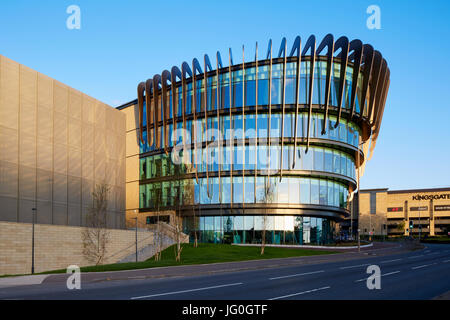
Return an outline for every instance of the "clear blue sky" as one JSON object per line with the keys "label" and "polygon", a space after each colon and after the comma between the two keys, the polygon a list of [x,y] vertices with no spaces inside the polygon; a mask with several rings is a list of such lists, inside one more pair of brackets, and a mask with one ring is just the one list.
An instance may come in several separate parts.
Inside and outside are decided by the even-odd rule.
{"label": "clear blue sky", "polygon": [[[2,0],[0,6],[0,53],[12,59],[50,76],[111,105],[116,106],[136,98],[136,87],[139,82],[175,65],[201,57],[206,53],[212,58],[219,49],[225,58],[229,46],[236,54],[244,43],[249,58],[254,55],[255,40],[265,52],[268,39],[273,38],[275,49],[279,46],[282,36],[287,37],[289,47],[298,34],[305,40],[311,33],[320,38],[331,32],[337,37],[345,35],[352,39],[358,38],[379,50],[387,60],[391,71],[391,84],[380,135],[373,158],[366,167],[366,172],[361,181],[361,188],[388,187],[392,189],[438,187],[450,186],[450,98],[450,64],[449,60],[450,46],[450,2],[445,0],[428,2],[399,0],[393,1],[372,0],[368,1],[253,1],[247,0],[209,1],[127,1],[73,0],[44,1]],[[66,7],[76,3],[81,9],[81,30],[66,29]],[[381,8],[381,30],[369,30],[366,26],[366,8],[373,3]]]}

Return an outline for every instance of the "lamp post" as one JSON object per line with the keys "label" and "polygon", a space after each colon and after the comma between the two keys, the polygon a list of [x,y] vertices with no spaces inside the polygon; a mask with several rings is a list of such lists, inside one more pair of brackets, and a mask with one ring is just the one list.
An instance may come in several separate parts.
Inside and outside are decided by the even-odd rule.
{"label": "lamp post", "polygon": [[138,261],[138,237],[137,233],[138,227],[138,218],[136,217],[132,219],[136,220],[135,221],[135,257],[137,263]]}
{"label": "lamp post", "polygon": [[36,213],[37,209],[36,208],[32,208],[32,260],[31,273],[34,274],[34,255],[35,239],[34,233],[35,235],[35,221]]}

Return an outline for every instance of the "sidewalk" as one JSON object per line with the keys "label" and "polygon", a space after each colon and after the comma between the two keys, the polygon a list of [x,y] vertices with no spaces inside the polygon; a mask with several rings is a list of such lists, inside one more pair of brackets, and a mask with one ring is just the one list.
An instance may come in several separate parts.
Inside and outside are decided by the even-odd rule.
{"label": "sidewalk", "polygon": [[[362,248],[360,253],[355,249],[340,253],[312,256],[293,257],[285,258],[255,260],[206,264],[159,267],[142,269],[115,271],[81,273],[82,282],[95,282],[119,280],[154,278],[175,277],[194,276],[198,275],[222,273],[270,268],[306,265],[333,262],[347,261],[364,258],[371,256],[380,256],[411,251],[411,248],[401,243],[374,243],[372,247]],[[65,283],[70,274],[51,274],[47,275],[42,275],[19,277],[13,277],[0,279],[0,287],[25,285],[45,283]]]}

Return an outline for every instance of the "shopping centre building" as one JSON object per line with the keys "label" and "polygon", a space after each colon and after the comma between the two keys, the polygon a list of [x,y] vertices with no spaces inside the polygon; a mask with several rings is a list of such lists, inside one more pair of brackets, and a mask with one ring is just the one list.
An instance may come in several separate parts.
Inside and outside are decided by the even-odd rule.
{"label": "shopping centre building", "polygon": [[359,224],[362,235],[369,235],[371,231],[373,235],[407,235],[418,236],[420,231],[421,236],[449,235],[450,229],[450,188],[435,188],[433,189],[422,189],[400,190],[379,189],[361,190],[360,198],[360,207]]}
{"label": "shopping centre building", "polygon": [[279,50],[273,50],[271,40],[266,50],[257,49],[233,55],[230,49],[225,60],[218,51],[213,62],[206,54],[202,59],[170,68],[137,85],[137,98],[115,109],[65,85],[0,55],[0,221],[30,222],[34,211],[38,212],[37,223],[81,226],[93,202],[92,191],[97,184],[105,184],[109,187],[108,210],[108,227],[121,228],[135,225],[134,217],[143,225],[160,221],[174,223],[176,216],[181,218],[184,232],[205,242],[259,243],[264,233],[268,243],[319,244],[331,242],[339,222],[349,217],[351,201],[366,162],[371,156],[379,133],[389,86],[390,71],[380,52],[368,44],[342,37],[336,39],[330,34],[320,40],[312,36],[303,41],[298,36],[290,46],[283,38]]}
{"label": "shopping centre building", "polygon": [[127,222],[137,217],[141,222],[173,221],[176,215],[182,217],[184,231],[193,238],[197,235],[202,242],[259,243],[265,233],[267,242],[298,244],[331,242],[338,223],[350,215],[349,204],[357,187],[358,177],[364,170],[364,164],[371,155],[379,133],[389,86],[390,71],[380,52],[358,40],[349,41],[345,36],[335,40],[331,34],[319,41],[313,35],[304,42],[298,36],[289,48],[284,38],[278,51],[272,50],[272,41],[262,54],[258,47],[246,56],[243,50],[234,56],[230,50],[225,61],[218,51],[213,65],[208,55],[155,75],[137,86],[137,99],[117,108],[127,115],[126,152],[126,210]]}

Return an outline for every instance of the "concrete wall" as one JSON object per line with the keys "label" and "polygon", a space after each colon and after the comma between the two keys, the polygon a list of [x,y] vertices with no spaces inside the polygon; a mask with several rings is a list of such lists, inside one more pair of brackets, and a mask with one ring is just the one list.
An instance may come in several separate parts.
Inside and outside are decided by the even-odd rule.
{"label": "concrete wall", "polygon": [[[86,266],[92,264],[87,261],[82,253],[83,249],[82,232],[84,228],[80,227],[62,226],[38,224],[35,227],[35,272],[40,272],[66,268],[70,265]],[[0,275],[7,274],[26,274],[31,273],[32,239],[32,225],[27,223],[0,222]],[[115,263],[135,253],[135,230],[127,230],[109,229],[109,242],[107,246],[107,256],[105,263]],[[147,231],[138,231],[138,251],[153,244],[153,232]]]}
{"label": "concrete wall", "polygon": [[0,221],[21,222],[32,222],[32,208],[37,208],[37,223],[48,224],[82,226],[85,220],[85,216],[92,204],[92,192],[95,184],[106,183],[110,188],[108,203],[108,228],[124,228],[125,194],[125,136],[126,118],[123,113],[105,104],[40,73],[0,55]]}

